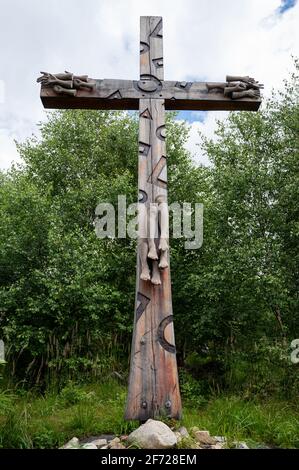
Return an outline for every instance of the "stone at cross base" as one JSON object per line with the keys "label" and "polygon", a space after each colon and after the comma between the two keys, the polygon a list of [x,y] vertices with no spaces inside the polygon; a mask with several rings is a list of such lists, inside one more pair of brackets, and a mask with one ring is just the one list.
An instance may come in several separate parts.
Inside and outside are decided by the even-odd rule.
{"label": "stone at cross base", "polygon": [[138,240],[135,309],[128,394],[125,415],[126,419],[145,421],[149,418],[166,416],[178,419],[181,417],[181,401],[179,388],[174,335],[169,254],[167,192],[167,158],[165,140],[165,110],[238,110],[257,111],[261,102],[260,90],[263,86],[249,76],[227,76],[225,82],[208,82],[164,81],[163,36],[162,17],[143,16],[140,23],[140,80],[100,79],[92,79],[85,75],[75,75],[67,71],[57,74],[43,72],[38,81],[41,85],[41,99],[45,108],[72,109],[114,109],[139,110],[139,143],[138,166],[139,218],[141,227],[146,228],[150,225],[154,231],[150,234],[143,232]]}

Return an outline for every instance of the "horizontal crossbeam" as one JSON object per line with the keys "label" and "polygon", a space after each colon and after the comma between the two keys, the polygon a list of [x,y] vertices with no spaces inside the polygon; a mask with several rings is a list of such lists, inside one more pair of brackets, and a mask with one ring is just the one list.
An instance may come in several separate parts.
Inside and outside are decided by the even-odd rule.
{"label": "horizontal crossbeam", "polygon": [[[58,94],[52,87],[44,86],[41,87],[41,99],[45,108],[68,109],[94,109],[127,110],[139,110],[139,99],[165,99],[165,110],[224,110],[226,111],[237,110],[257,111],[261,103],[261,98],[252,98],[246,97],[239,99],[232,99],[228,96],[224,96],[222,91],[213,88],[211,83],[199,82],[187,82],[161,81],[155,77],[151,76],[143,76],[140,81],[109,79],[98,80],[88,79],[89,88],[77,89],[76,96],[72,96],[65,94]],[[215,83],[215,86],[220,84]]]}

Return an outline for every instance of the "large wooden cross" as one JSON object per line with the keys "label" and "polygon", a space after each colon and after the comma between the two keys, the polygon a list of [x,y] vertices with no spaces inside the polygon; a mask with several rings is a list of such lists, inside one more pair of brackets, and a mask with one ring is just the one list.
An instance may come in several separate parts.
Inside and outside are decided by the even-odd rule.
{"label": "large wooden cross", "polygon": [[[44,73],[38,80],[41,84],[41,99],[45,108],[53,108],[135,110],[139,109],[139,144],[138,177],[139,203],[147,209],[151,204],[157,205],[157,201],[167,201],[167,161],[165,139],[165,110],[244,110],[257,111],[261,101],[258,82],[249,77],[228,76],[224,82],[216,83],[209,83],[178,81],[163,81],[164,75],[162,17],[141,17],[140,30],[140,79],[136,81],[108,79],[90,79],[86,76],[75,76],[71,73],[54,74]],[[163,415],[179,419],[181,415],[181,403],[178,379],[174,334],[169,256],[167,247],[156,246],[158,255],[165,258],[162,264],[151,255],[149,261],[150,272],[142,275],[145,249],[144,239],[139,238],[138,248],[135,311],[128,396],[125,417],[142,421]]]}

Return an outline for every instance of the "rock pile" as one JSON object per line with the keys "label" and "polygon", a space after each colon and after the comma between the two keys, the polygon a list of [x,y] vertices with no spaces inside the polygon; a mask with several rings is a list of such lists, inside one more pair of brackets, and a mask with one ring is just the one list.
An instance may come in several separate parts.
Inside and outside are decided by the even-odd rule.
{"label": "rock pile", "polygon": [[229,446],[226,438],[222,436],[211,436],[208,430],[202,430],[197,427],[193,427],[189,431],[184,427],[174,430],[161,421],[150,419],[143,424],[127,436],[122,436],[118,437],[113,435],[94,436],[80,441],[78,438],[74,437],[60,449],[124,449],[129,448],[152,449],[190,448],[193,449],[221,449],[229,447],[240,449],[247,449],[249,448],[245,442],[239,442],[235,441]]}

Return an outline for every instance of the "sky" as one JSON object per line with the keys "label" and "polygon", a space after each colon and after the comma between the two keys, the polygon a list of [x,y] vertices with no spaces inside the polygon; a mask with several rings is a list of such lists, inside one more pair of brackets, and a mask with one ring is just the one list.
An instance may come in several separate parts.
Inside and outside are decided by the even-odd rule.
{"label": "sky", "polygon": [[[295,0],[96,0],[50,0],[46,2],[39,0],[0,0],[0,169],[9,169],[12,163],[20,161],[14,141],[24,141],[33,134],[38,135],[37,123],[46,120],[46,114],[39,97],[39,86],[36,81],[40,71],[59,72],[69,70],[77,74],[87,74],[93,78],[108,78],[139,79],[139,17],[145,15],[163,16],[164,64],[164,80],[191,81],[224,81],[226,75],[250,75],[265,85],[263,96],[270,96],[272,88],[279,88],[292,69],[292,56],[299,56],[299,2]],[[217,119],[225,119],[227,112],[189,112],[185,111],[178,114],[178,119],[187,120],[190,125],[190,136],[186,146],[191,151],[195,161],[204,164],[209,163],[200,146],[199,131],[208,137],[213,137]]]}

